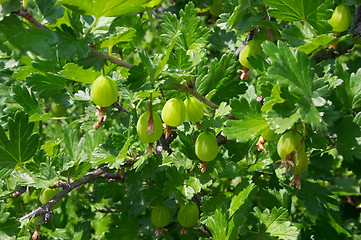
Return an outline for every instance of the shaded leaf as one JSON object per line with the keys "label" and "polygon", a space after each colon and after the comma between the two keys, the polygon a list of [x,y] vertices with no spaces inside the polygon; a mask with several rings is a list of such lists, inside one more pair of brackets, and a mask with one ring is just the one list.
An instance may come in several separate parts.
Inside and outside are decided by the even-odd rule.
{"label": "shaded leaf", "polygon": [[11,95],[14,100],[22,106],[27,114],[29,114],[31,119],[34,120],[43,120],[51,117],[51,115],[45,113],[45,109],[40,105],[35,97],[34,93],[30,90],[18,83],[13,85]]}
{"label": "shaded leaf", "polygon": [[29,160],[34,155],[37,150],[39,143],[39,133],[33,133],[34,122],[29,122],[28,115],[21,111],[17,111],[14,117],[10,117],[8,120],[8,126],[9,130],[7,136],[2,126],[0,124],[0,164],[6,168],[0,172],[3,174],[0,178],[5,178],[10,173],[12,172],[9,170],[14,168],[16,164],[21,165],[25,162]]}
{"label": "shaded leaf", "polygon": [[47,59],[55,59],[55,52],[52,47],[57,43],[58,39],[56,33],[47,30],[33,29],[27,29],[23,26],[23,22],[18,19],[13,13],[12,15],[4,17],[2,21],[0,21],[0,43],[1,41],[0,49],[1,49],[9,54],[11,54],[16,58],[25,53],[29,51],[36,54],[41,56]]}
{"label": "shaded leaf", "polygon": [[56,1],[57,0],[36,0],[36,3],[39,8],[40,12],[41,12],[42,16],[41,22],[44,24],[55,24],[57,19],[63,16],[64,8],[59,5],[55,5]]}
{"label": "shaded leaf", "polygon": [[59,76],[51,74],[44,75],[40,74],[30,74],[32,75],[28,76],[25,80],[28,86],[30,86],[32,91],[34,91],[38,92],[40,97],[42,98],[46,98],[54,95],[60,92],[64,91],[65,88],[68,80],[64,79]]}
{"label": "shaded leaf", "polygon": [[83,58],[89,55],[90,49],[89,45],[91,40],[87,37],[79,39],[78,40],[73,30],[73,29],[68,26],[64,24],[62,24],[60,29],[58,28],[56,32],[58,36],[59,40],[57,47],[58,53],[60,57],[64,58],[71,59],[75,57]]}

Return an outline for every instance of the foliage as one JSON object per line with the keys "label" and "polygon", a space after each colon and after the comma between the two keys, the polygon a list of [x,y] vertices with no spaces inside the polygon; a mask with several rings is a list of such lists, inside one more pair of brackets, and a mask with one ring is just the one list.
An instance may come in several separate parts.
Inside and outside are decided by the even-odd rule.
{"label": "foliage", "polygon": [[[0,170],[0,239],[29,239],[39,233],[42,239],[277,239],[361,239],[360,157],[361,153],[361,57],[359,1],[283,0],[248,1],[244,0],[202,1],[178,0],[9,0],[0,2]],[[191,96],[196,99],[201,119],[198,124],[182,120],[177,128],[155,129],[162,137],[154,144],[141,141],[136,128],[138,120],[143,113],[152,111],[161,117],[163,107],[168,100],[175,98],[182,102]],[[309,162],[307,170],[299,176],[279,165],[291,155],[281,160],[276,150],[280,137],[291,129],[303,136],[297,145],[304,146]],[[101,75],[107,76],[118,90],[117,101],[106,108],[97,107],[91,100],[91,84]],[[341,3],[350,8],[353,22],[349,29],[334,36],[329,20],[334,9]],[[185,231],[177,221],[178,208],[192,200],[200,210],[198,223]],[[212,161],[204,163],[196,156],[195,141],[206,132],[217,137],[212,143]],[[249,78],[241,80],[239,57],[242,47],[255,38],[265,53],[246,58],[250,69],[241,69]],[[166,206],[170,211],[170,223],[160,230],[152,224],[151,213],[155,206]],[[40,192],[47,188],[64,188],[44,206],[39,201]],[[153,118],[143,121],[142,132],[149,134],[153,132]],[[222,14],[213,17],[208,10],[211,4],[221,4]],[[56,116],[49,110],[54,102],[67,111]],[[275,139],[268,142],[259,136],[266,130],[274,133]],[[61,206],[50,212],[49,205],[57,203]],[[289,184],[299,179],[300,189]],[[180,112],[174,111],[170,116],[175,119]]]}

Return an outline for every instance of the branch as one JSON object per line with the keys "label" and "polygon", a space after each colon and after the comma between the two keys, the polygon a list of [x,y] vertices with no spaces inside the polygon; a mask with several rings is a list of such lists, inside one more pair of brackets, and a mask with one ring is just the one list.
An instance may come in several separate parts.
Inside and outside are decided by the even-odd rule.
{"label": "branch", "polygon": [[46,30],[50,30],[46,27],[40,22],[35,19],[34,18],[28,11],[29,10],[25,8],[21,8],[20,10],[12,12],[15,14],[24,18],[33,24],[40,29]]}
{"label": "branch", "polygon": [[116,108],[122,112],[128,113],[130,112],[126,109],[120,104],[118,104],[120,103],[116,101],[116,102],[111,105]]}
{"label": "branch", "polygon": [[247,43],[251,40],[252,40],[255,35],[255,29],[254,29],[250,31],[245,39],[245,40],[242,44],[235,52],[236,56],[238,57],[241,51],[246,44]]}
{"label": "branch", "polygon": [[103,178],[113,180],[125,181],[119,174],[111,173],[106,172],[110,169],[106,166],[88,173],[81,178],[77,180],[70,184],[62,182],[57,182],[55,185],[63,187],[63,190],[56,195],[47,203],[36,209],[30,213],[18,219],[19,222],[28,218],[33,219],[31,218],[44,214],[44,223],[48,222],[51,218],[52,214],[52,207],[60,200],[65,196],[71,191],[76,188],[98,178]]}
{"label": "branch", "polygon": [[113,57],[109,55],[97,50],[93,48],[92,47],[90,53],[103,59],[110,61],[110,62],[115,64],[121,67],[128,68],[132,68],[130,67],[134,66],[134,65],[123,60],[115,57]]}
{"label": "branch", "polygon": [[217,109],[218,107],[218,105],[209,100],[202,95],[193,88],[188,87],[177,82],[174,82],[170,84],[172,86],[179,89],[192,95],[198,99],[202,102],[214,109]]}

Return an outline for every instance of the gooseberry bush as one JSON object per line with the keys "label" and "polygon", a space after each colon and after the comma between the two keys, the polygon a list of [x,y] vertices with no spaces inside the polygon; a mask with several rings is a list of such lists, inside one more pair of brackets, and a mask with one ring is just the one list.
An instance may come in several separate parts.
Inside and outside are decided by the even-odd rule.
{"label": "gooseberry bush", "polygon": [[0,239],[217,239],[361,239],[361,199],[360,192],[361,162],[361,0],[256,0],[196,0],[5,0],[0,3],[0,157]]}

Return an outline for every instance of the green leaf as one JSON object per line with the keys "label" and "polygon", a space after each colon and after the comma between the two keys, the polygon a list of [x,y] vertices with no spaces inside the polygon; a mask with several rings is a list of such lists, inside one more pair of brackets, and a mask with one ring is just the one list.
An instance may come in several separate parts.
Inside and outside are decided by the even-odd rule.
{"label": "green leaf", "polygon": [[42,19],[39,19],[43,24],[55,24],[57,19],[62,17],[63,16],[64,8],[59,5],[55,5],[56,1],[57,0],[36,0],[36,3],[42,15]]}
{"label": "green leaf", "polygon": [[347,85],[346,87],[348,91],[349,95],[349,96],[352,100],[352,109],[357,109],[361,108],[361,67],[356,73],[352,73],[350,79],[348,83],[344,83]]}
{"label": "green leaf", "polygon": [[338,177],[336,177],[335,182],[335,187],[331,187],[331,190],[338,195],[345,196],[356,195],[356,196],[360,194],[360,187],[359,189],[360,184],[360,180],[347,177],[342,178]]}
{"label": "green leaf", "polygon": [[87,57],[90,51],[90,47],[89,46],[90,42],[90,38],[87,37],[79,39],[76,36],[72,28],[62,23],[61,28],[60,30],[58,27],[56,32],[58,36],[59,40],[57,47],[58,53],[60,57],[69,59],[69,60],[75,57],[83,58]]}
{"label": "green leaf", "polygon": [[145,9],[141,5],[149,2],[151,0],[115,0],[111,1],[105,0],[58,0],[58,3],[62,4],[67,7],[83,15],[92,15],[99,19],[101,16],[108,17],[117,17],[123,15],[130,14],[134,14],[142,11]]}
{"label": "green leaf", "polygon": [[62,71],[60,71],[61,76],[70,80],[79,82],[92,84],[95,80],[95,79],[101,75],[101,72],[97,72],[91,69],[92,68],[86,69],[74,63],[69,63],[64,66]]}
{"label": "green leaf", "polygon": [[[225,85],[236,80],[239,85],[239,79],[237,80],[236,73],[237,69],[237,62],[234,53],[229,53],[222,56],[220,60],[216,58],[211,61],[209,65],[205,66],[205,70],[208,70],[208,72],[201,72],[201,69],[198,78],[197,76],[196,87],[197,91],[204,95],[208,94],[211,90],[221,88]],[[227,95],[230,95],[229,91],[231,91],[232,87],[227,86]],[[220,94],[224,93],[225,88],[223,91],[217,90]]]}
{"label": "green leaf", "polygon": [[199,179],[194,177],[190,177],[185,180],[185,183],[182,189],[182,194],[188,199],[192,199],[192,197],[196,194],[201,191],[201,184]]}
{"label": "green leaf", "polygon": [[178,70],[181,70],[190,68],[192,65],[192,63],[188,54],[187,56],[187,51],[183,49],[177,49],[175,52],[170,55],[169,61],[168,63],[170,68],[174,68]]}
{"label": "green leaf", "polygon": [[276,18],[280,20],[291,21],[299,21],[306,20],[310,16],[312,12],[317,10],[317,6],[322,2],[317,0],[316,1],[306,0],[291,0],[287,1],[283,0],[261,0],[265,4],[272,9],[268,9],[269,14]]}
{"label": "green leaf", "polygon": [[[241,21],[241,19],[243,19],[245,14],[244,14],[250,7],[250,5],[248,1],[246,0],[241,0],[238,5],[237,5],[229,18],[227,19],[226,26],[228,29],[232,29],[236,27]],[[241,33],[242,35],[242,32]]]}
{"label": "green leaf", "polygon": [[133,136],[130,136],[126,141],[123,146],[121,150],[117,156],[114,162],[108,166],[118,168],[125,163],[126,163],[127,159],[126,158],[130,145],[133,140]]}
{"label": "green leaf", "polygon": [[351,116],[346,116],[348,117],[343,118],[339,125],[337,132],[338,137],[336,143],[336,147],[338,151],[343,157],[346,162],[346,163],[350,163],[354,162],[356,165],[357,160],[353,159],[356,158],[354,157],[359,158],[361,151],[361,146],[358,141],[358,137],[359,139],[361,135],[361,132],[360,127],[356,124]]}
{"label": "green leaf", "polygon": [[227,105],[227,103],[223,102],[222,102],[217,109],[216,109],[214,118],[217,118],[225,116],[229,114],[231,109],[231,106]]}
{"label": "green leaf", "polygon": [[114,223],[112,227],[109,227],[108,231],[105,235],[106,240],[107,239],[114,240],[119,239],[117,240],[122,240],[137,239],[137,238],[139,231],[139,226],[138,219],[136,215],[131,215],[127,212],[120,212],[122,213],[117,213],[113,214],[112,221]]}
{"label": "green leaf", "polygon": [[207,218],[206,223],[207,228],[211,231],[213,239],[216,240],[225,240],[228,238],[227,233],[227,229],[228,221],[226,213],[223,208],[219,208],[215,211],[214,215]]}
{"label": "green leaf", "polygon": [[0,239],[5,240],[10,240],[15,239],[17,234],[19,230],[20,225],[21,225],[19,221],[17,221],[15,217],[10,215],[12,214],[11,213],[7,211],[7,205],[4,201],[0,201]]}
{"label": "green leaf", "polygon": [[22,111],[17,111],[14,117],[10,117],[8,120],[8,126],[9,130],[7,136],[2,126],[0,124],[0,164],[6,168],[1,173],[0,178],[5,178],[10,173],[11,173],[10,169],[14,169],[15,165],[22,166],[24,162],[28,161],[34,155],[37,150],[39,143],[39,133],[33,133],[34,122],[30,122],[27,114]]}
{"label": "green leaf", "polygon": [[21,21],[13,14],[4,18],[0,23],[0,49],[1,49],[9,54],[11,54],[16,58],[28,51],[47,59],[55,59],[55,52],[52,47],[57,43],[58,39],[57,35],[52,31],[36,29],[26,29]]}
{"label": "green leaf", "polygon": [[240,120],[227,120],[226,125],[223,132],[226,137],[230,139],[236,139],[241,142],[245,142],[260,134],[261,131],[268,126],[268,122],[265,120],[260,111],[261,106],[256,100],[252,100],[250,104],[243,96],[240,100],[231,100],[231,108],[232,106],[231,114]]}
{"label": "green leaf", "polygon": [[136,65],[130,68],[129,72],[130,76],[129,74],[127,81],[125,83],[129,88],[131,90],[140,90],[148,81],[148,74],[143,64],[141,63],[138,65]]}
{"label": "green leaf", "polygon": [[301,116],[300,117],[299,111],[297,111],[289,116],[290,117],[283,117],[278,115],[276,111],[271,110],[267,112],[266,118],[269,124],[270,128],[275,130],[276,133],[282,133],[291,128],[294,124],[295,123],[297,123]]}
{"label": "green leaf", "polygon": [[301,21],[305,21],[311,24],[315,28],[319,30],[320,32],[327,33],[331,31],[330,27],[326,20],[330,19],[331,13],[327,11],[330,4],[329,0],[325,1],[321,0],[289,0],[291,1],[283,0],[262,0],[263,3],[269,7],[268,13],[279,20],[291,21],[292,22]]}
{"label": "green leaf", "polygon": [[12,85],[12,90],[11,95],[13,99],[23,107],[26,113],[30,115],[30,119],[33,120],[38,120],[36,121],[47,119],[51,117],[51,115],[45,113],[45,109],[40,105],[35,97],[34,93],[30,90],[25,87],[27,86],[23,86],[19,83]]}
{"label": "green leaf", "polygon": [[325,34],[321,35],[319,35],[316,37],[307,42],[305,45],[299,47],[298,49],[306,53],[307,54],[309,54],[315,51],[324,47],[328,46],[333,43],[336,38]]}
{"label": "green leaf", "polygon": [[332,193],[326,188],[321,186],[317,183],[308,181],[302,181],[301,179],[301,183],[302,189],[296,194],[299,199],[304,201],[305,208],[310,214],[315,215],[320,215],[326,212],[338,209],[338,201],[333,197]]}
{"label": "green leaf", "polygon": [[252,183],[252,184],[249,185],[243,190],[236,195],[233,196],[232,199],[229,210],[230,217],[231,216],[247,201],[247,199],[251,193],[255,190],[255,192],[256,185]]}
{"label": "green leaf", "polygon": [[154,74],[153,78],[154,80],[158,80],[167,63],[172,52],[177,39],[179,34],[179,32],[177,32],[176,35],[174,35],[171,41],[166,50],[166,54],[162,57],[162,59],[159,64],[156,65]]}
{"label": "green leaf", "polygon": [[67,85],[67,80],[56,75],[50,73],[46,75],[38,74],[32,74],[25,79],[27,85],[31,87],[32,91],[36,91],[38,92],[40,97],[43,98],[47,98],[51,96],[55,95],[63,91]]}
{"label": "green leaf", "polygon": [[117,34],[105,40],[101,43],[100,48],[112,47],[118,43],[131,42],[135,36],[136,32],[136,30],[132,28],[130,28],[120,27],[120,28],[116,30],[116,32]]}
{"label": "green leaf", "polygon": [[168,12],[166,12],[163,17],[163,22],[161,25],[163,32],[166,32],[160,36],[161,40],[166,44],[170,44],[173,38],[173,36],[177,35],[180,30],[180,21],[178,21],[177,16]]}
{"label": "green leaf", "polygon": [[208,37],[209,37],[210,29],[203,27],[201,23],[201,19],[197,16],[198,12],[193,2],[189,2],[185,7],[183,11],[183,8],[179,13],[181,20],[181,25],[180,29],[182,34],[180,37],[181,41],[181,46],[187,50],[191,50],[196,53],[202,49],[206,45]]}
{"label": "green leaf", "polygon": [[271,93],[271,97],[267,97],[264,99],[264,103],[261,109],[262,112],[267,112],[268,110],[272,110],[273,105],[278,103],[282,103],[286,100],[281,97],[281,87],[279,84],[275,84],[272,89]]}
{"label": "green leaf", "polygon": [[288,212],[286,208],[273,208],[272,210],[266,209],[262,212],[259,208],[255,208],[254,214],[265,227],[265,231],[271,235],[280,239],[289,240],[294,240],[298,239],[299,234],[300,230],[292,224],[291,219]]}
{"label": "green leaf", "polygon": [[290,92],[296,95],[299,99],[296,105],[299,109],[300,116],[305,122],[310,124],[317,130],[325,130],[326,126],[321,116],[313,102],[313,91],[312,87],[313,77],[313,73],[310,66],[310,61],[306,54],[298,50],[295,54],[282,42],[279,42],[278,46],[270,42],[268,42],[263,45],[264,50],[271,60],[271,64],[267,72],[270,78],[284,86],[288,86]]}

